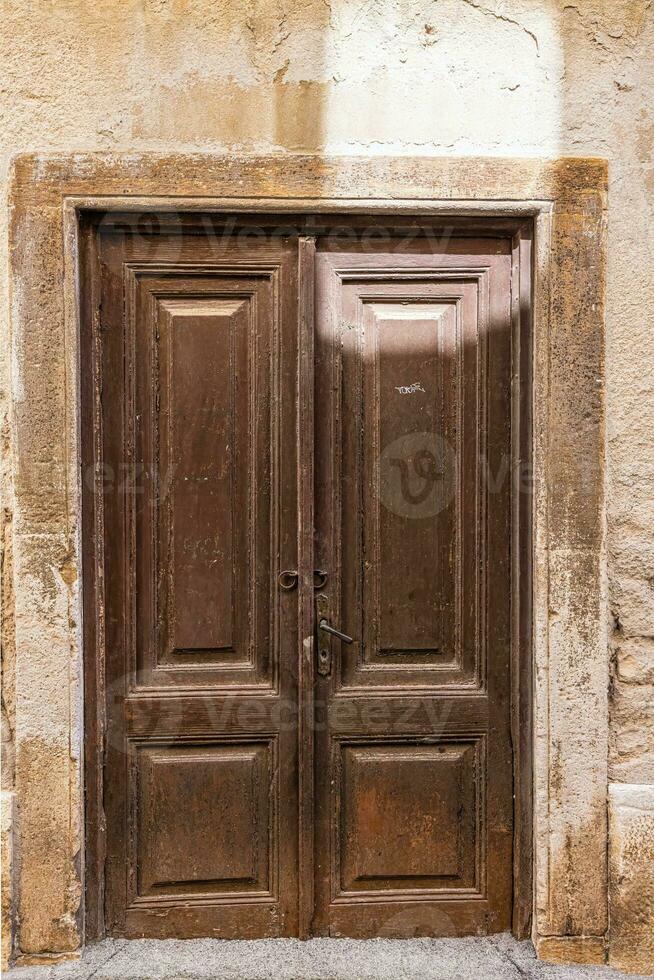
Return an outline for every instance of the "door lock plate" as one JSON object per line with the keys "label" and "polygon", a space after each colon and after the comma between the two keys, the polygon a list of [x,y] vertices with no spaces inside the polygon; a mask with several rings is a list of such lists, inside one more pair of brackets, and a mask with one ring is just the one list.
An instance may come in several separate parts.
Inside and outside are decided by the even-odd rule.
{"label": "door lock plate", "polygon": [[331,672],[332,661],[331,650],[331,641],[329,635],[325,632],[317,628],[317,624],[323,619],[328,619],[329,606],[328,597],[323,594],[318,594],[315,599],[316,607],[317,656],[317,671],[320,676],[328,676]]}

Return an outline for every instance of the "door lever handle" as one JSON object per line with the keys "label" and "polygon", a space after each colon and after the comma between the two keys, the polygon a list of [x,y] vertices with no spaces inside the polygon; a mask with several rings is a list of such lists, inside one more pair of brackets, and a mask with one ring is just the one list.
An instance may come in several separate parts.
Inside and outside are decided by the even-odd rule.
{"label": "door lever handle", "polygon": [[353,638],[330,625],[329,620],[329,600],[325,594],[319,593],[315,598],[317,627],[316,631],[317,649],[317,673],[324,678],[330,675],[332,667],[332,660],[331,645],[328,636],[334,636],[347,644],[353,644]]}
{"label": "door lever handle", "polygon": [[331,626],[326,618],[321,618],[318,625],[319,629],[332,635],[337,637],[343,642],[347,644],[353,644],[353,638]]}

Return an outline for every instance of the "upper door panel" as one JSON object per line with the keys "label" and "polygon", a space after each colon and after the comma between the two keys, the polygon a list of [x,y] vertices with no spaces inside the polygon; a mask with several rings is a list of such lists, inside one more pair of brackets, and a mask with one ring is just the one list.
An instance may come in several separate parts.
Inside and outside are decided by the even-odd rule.
{"label": "upper door panel", "polygon": [[[295,496],[291,476],[282,477],[281,455],[296,453],[289,441],[287,424],[294,425],[293,375],[296,352],[282,322],[283,310],[290,309],[295,329],[296,260],[293,246],[273,242],[230,248],[223,242],[207,246],[190,237],[183,243],[184,261],[177,261],[172,239],[148,247],[148,239],[107,236],[102,254],[105,266],[120,263],[119,280],[124,290],[125,333],[119,355],[125,368],[123,418],[125,445],[120,478],[126,497],[131,559],[124,573],[129,584],[125,596],[131,643],[132,684],[137,687],[191,687],[213,685],[276,689],[279,680],[280,596],[276,583],[280,568],[282,489],[287,510]],[[118,342],[107,335],[104,345]]]}
{"label": "upper door panel", "polygon": [[279,376],[271,368],[280,361],[280,335],[275,298],[278,269],[236,275],[228,269],[162,275],[129,270],[132,303],[128,303],[128,324],[134,328],[133,349],[140,353],[134,366],[135,467],[140,488],[135,507],[135,545],[139,558],[135,570],[137,676],[149,684],[193,684],[211,675],[223,683],[272,684],[277,652],[273,556],[277,551],[279,529],[273,517],[273,491],[279,468],[274,440],[279,426]]}
{"label": "upper door panel", "polygon": [[320,378],[327,381],[316,418],[318,444],[331,446],[330,458],[319,460],[318,512],[332,515],[326,525],[334,571],[330,595],[332,616],[356,642],[341,660],[336,682],[344,691],[362,688],[454,686],[469,689],[483,686],[482,612],[485,586],[483,480],[490,291],[489,258],[448,256],[436,266],[427,256],[367,255],[327,250],[319,252],[317,272],[317,342]]}

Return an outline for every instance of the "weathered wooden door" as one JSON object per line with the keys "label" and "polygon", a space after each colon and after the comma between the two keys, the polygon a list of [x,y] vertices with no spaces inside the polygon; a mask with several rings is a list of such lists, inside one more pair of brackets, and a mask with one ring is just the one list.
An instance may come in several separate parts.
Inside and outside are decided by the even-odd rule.
{"label": "weathered wooden door", "polygon": [[105,221],[87,237],[86,322],[82,351],[84,424],[86,647],[97,652],[86,672],[89,907],[98,917],[90,932],[132,936],[457,935],[499,931],[511,927],[513,807],[511,731],[511,251],[509,238],[393,239],[380,248],[363,238],[341,249],[326,239],[268,234],[251,239],[190,218],[173,231]]}
{"label": "weathered wooden door", "polygon": [[96,440],[96,492],[95,537],[96,592],[104,597],[105,615],[95,626],[103,664],[98,674],[105,684],[106,730],[102,772],[95,773],[106,825],[105,929],[118,935],[251,937],[297,934],[297,731],[295,720],[297,666],[296,597],[282,573],[296,564],[296,384],[297,246],[279,237],[255,245],[215,234],[156,235],[133,229],[124,234],[110,229],[98,235],[98,293],[92,300],[95,388],[86,399],[95,402],[95,422],[86,435]]}
{"label": "weathered wooden door", "polygon": [[510,730],[510,559],[511,498],[510,387],[510,243],[497,239],[453,239],[442,249],[427,238],[407,246],[402,239],[384,249],[371,249],[369,238],[346,249],[319,244],[317,256],[316,329],[316,562],[327,574],[317,615],[352,638],[349,644],[319,628],[320,662],[316,698],[321,720],[316,732],[316,869],[314,930],[321,934],[352,936],[455,935],[491,932],[510,928],[512,888],[512,760]]}

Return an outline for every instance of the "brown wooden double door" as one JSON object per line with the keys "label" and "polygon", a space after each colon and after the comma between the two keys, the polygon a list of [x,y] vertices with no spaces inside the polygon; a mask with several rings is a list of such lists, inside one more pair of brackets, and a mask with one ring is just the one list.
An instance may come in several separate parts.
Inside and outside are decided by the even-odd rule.
{"label": "brown wooden double door", "polygon": [[[87,677],[89,906],[97,910],[97,931],[116,935],[192,937],[461,935],[499,931],[511,926],[513,863],[513,761],[511,743],[511,245],[509,238],[452,237],[444,244],[418,234],[409,242],[388,238],[380,248],[355,232],[346,243],[291,234],[231,235],[200,224],[155,232],[126,223],[93,224],[87,235],[83,369]],[[318,627],[320,622],[350,635],[350,644]]]}

